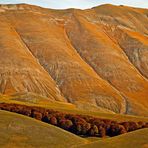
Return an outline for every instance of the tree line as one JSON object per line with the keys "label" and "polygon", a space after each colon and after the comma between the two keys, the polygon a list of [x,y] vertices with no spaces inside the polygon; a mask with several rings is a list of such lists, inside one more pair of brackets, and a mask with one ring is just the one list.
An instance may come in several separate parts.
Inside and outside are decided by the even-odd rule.
{"label": "tree line", "polygon": [[98,118],[92,116],[84,115],[80,115],[65,113],[58,111],[57,111],[50,109],[39,107],[33,106],[29,106],[17,104],[0,103],[0,109],[28,116],[55,126],[57,126],[63,129],[78,135],[89,136],[103,137],[108,136],[112,137],[132,131],[143,128],[148,128],[148,122],[141,122],[143,121],[137,122],[128,121],[124,122],[119,122],[108,119],[104,119]]}

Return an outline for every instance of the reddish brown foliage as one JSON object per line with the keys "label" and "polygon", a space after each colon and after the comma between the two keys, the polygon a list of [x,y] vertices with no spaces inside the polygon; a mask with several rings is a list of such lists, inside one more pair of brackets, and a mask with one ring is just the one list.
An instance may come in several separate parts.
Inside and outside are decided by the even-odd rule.
{"label": "reddish brown foliage", "polygon": [[57,121],[56,117],[52,116],[50,119],[49,123],[53,125],[57,125]]}
{"label": "reddish brown foliage", "polygon": [[106,119],[102,119],[91,117],[93,116],[79,115],[69,114],[56,111],[39,107],[32,106],[28,106],[16,104],[14,104],[0,103],[0,109],[3,110],[9,111],[29,116],[36,119],[53,125],[58,126],[64,129],[79,135],[91,136],[95,136],[104,137],[107,135],[108,136],[114,136],[122,134],[142,128],[148,128],[148,123],[144,122],[124,122],[118,123],[118,122]]}

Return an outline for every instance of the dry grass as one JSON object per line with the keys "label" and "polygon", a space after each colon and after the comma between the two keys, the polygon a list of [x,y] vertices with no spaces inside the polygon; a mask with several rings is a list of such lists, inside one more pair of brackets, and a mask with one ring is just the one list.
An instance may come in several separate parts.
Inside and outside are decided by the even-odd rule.
{"label": "dry grass", "polygon": [[105,113],[102,111],[101,110],[97,111],[92,111],[77,109],[75,105],[69,103],[55,102],[57,101],[53,102],[44,102],[44,101],[36,103],[32,103],[25,101],[27,102],[23,102],[15,100],[12,98],[8,96],[0,96],[0,102],[11,103],[26,105],[31,106],[36,106],[52,109],[59,111],[65,112],[67,113],[80,114],[89,115],[101,118],[105,118],[119,121],[148,121],[148,117],[135,116],[131,115],[125,115],[109,113]]}
{"label": "dry grass", "polygon": [[3,148],[48,148],[50,147],[55,148],[53,147],[67,148],[78,145],[83,144],[87,142],[88,141],[75,135],[65,131],[61,129],[51,125],[43,123],[39,121],[20,115],[17,114],[4,111],[0,111],[0,147]]}
{"label": "dry grass", "polygon": [[94,142],[90,144],[86,144],[82,146],[78,147],[81,148],[99,148],[97,147],[102,148],[147,148],[148,146],[148,129],[143,129],[139,130],[125,134],[115,137],[111,138],[109,138],[97,141],[98,142]]}

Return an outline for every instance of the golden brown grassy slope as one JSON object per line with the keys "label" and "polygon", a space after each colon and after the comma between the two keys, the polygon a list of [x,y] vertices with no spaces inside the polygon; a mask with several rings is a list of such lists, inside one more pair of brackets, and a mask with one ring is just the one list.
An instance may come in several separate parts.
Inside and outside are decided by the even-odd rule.
{"label": "golden brown grassy slope", "polygon": [[[86,10],[77,10],[73,9],[65,10],[52,10],[24,4],[18,5],[1,5],[0,8],[1,30],[1,36],[0,40],[2,47],[0,50],[2,57],[6,60],[1,60],[1,67],[3,73],[7,73],[7,77],[1,78],[1,89],[3,94],[8,87],[12,92],[12,88],[18,87],[23,81],[29,81],[29,85],[23,84],[23,89],[14,89],[18,92],[33,92],[45,95],[51,97],[47,94],[53,94],[53,91],[56,91],[56,100],[64,100],[58,92],[58,88],[54,85],[57,84],[61,92],[68,102],[75,104],[80,107],[89,104],[111,110],[117,113],[123,113],[148,116],[148,82],[146,78],[147,72],[147,63],[146,59],[147,45],[147,25],[148,21],[147,16],[147,9],[136,9],[136,8],[108,5],[104,5]],[[15,80],[15,76],[11,75],[12,71],[10,68],[17,66],[13,69],[19,69],[20,77],[22,77],[23,67],[27,68],[23,65],[26,64],[29,69],[35,73],[35,79],[37,73],[34,69],[39,69],[39,73],[37,82],[30,76],[26,75],[22,79],[18,78],[17,84],[13,82],[9,83],[10,78]],[[135,57],[135,43],[131,38],[135,38],[140,42],[137,46],[143,53],[143,60],[135,59],[139,62],[131,60]],[[120,30],[130,37],[126,40],[127,37],[124,37],[119,40],[120,32]],[[12,59],[7,57],[5,52],[6,50]],[[8,65],[9,69],[4,69],[5,65]],[[11,41],[16,44],[7,44]],[[45,82],[45,76],[46,78],[50,82]],[[131,49],[134,53],[134,54],[129,53]],[[17,55],[20,51],[23,55]],[[30,57],[30,61],[24,59]],[[12,61],[16,61],[10,64],[9,60]],[[23,61],[21,66],[19,60]],[[31,77],[31,81],[27,79]],[[52,81],[51,77],[52,77],[55,82]],[[9,84],[6,85],[6,80]]]}
{"label": "golden brown grassy slope", "polygon": [[[111,138],[102,138],[104,139],[96,138],[89,138],[83,139],[79,137],[64,131],[51,125],[45,124],[39,121],[31,119],[31,118],[17,114],[8,112],[1,110],[0,111],[0,128],[1,126],[0,135],[0,147],[5,148],[9,148],[9,147],[13,148],[22,147],[20,148],[28,147],[26,148],[41,147],[65,147],[63,148],[70,147],[80,147],[81,144],[83,148],[84,147],[105,147],[127,147],[132,148],[130,147],[136,146],[138,147],[147,146],[147,129],[141,130],[139,130]],[[127,119],[132,121],[148,121],[147,119],[135,117],[131,118],[132,117],[128,118],[123,118],[124,122]],[[121,119],[119,117],[118,121]]]}
{"label": "golden brown grassy slope", "polygon": [[[118,112],[125,113],[124,101],[120,95],[107,83],[98,76],[91,67],[84,62],[79,55],[71,45],[66,35],[64,28],[60,25],[55,25],[55,22],[47,20],[47,17],[34,14],[30,15],[30,12],[25,12],[24,14],[20,13],[16,15],[11,14],[11,18],[8,13],[7,17],[13,25],[20,34],[24,41],[28,46],[32,53],[38,58],[40,62],[45,68],[56,82],[62,92],[69,102],[74,103],[77,101],[81,103],[91,103],[95,105],[99,104],[98,106],[104,107],[113,111]],[[24,17],[24,21],[21,20],[22,17]],[[104,105],[108,102],[108,105]],[[106,99],[107,101],[102,100]]]}
{"label": "golden brown grassy slope", "polygon": [[67,132],[61,129],[51,125],[46,124],[36,120],[20,115],[17,114],[4,111],[0,111],[0,147],[3,148],[21,148],[34,148],[38,147],[47,148],[51,147],[54,148],[60,147],[61,148],[67,148],[87,143],[87,140],[81,138],[73,134]]}
{"label": "golden brown grassy slope", "polygon": [[[141,110],[145,110],[143,113],[145,112],[148,104],[147,103],[147,93],[148,83],[147,79],[142,76],[141,74],[129,60],[127,56],[120,47],[119,44],[115,43],[113,39],[107,34],[106,28],[107,28],[103,23],[93,22],[90,17],[88,22],[88,15],[81,15],[84,13],[76,12],[75,13],[75,17],[68,27],[67,28],[67,32],[70,39],[75,48],[86,62],[90,64],[96,72],[99,75],[104,79],[108,81],[112,86],[116,88],[125,99],[126,108],[126,112],[128,113],[132,113],[136,112],[137,108],[141,108]],[[77,36],[81,36],[81,38],[77,38]],[[128,40],[131,44],[133,43]]]}
{"label": "golden brown grassy slope", "polygon": [[6,94],[12,94],[18,92],[34,92],[44,96],[48,96],[51,100],[60,100],[64,101],[64,97],[60,96],[60,92],[57,87],[54,81],[37,61],[35,58],[28,49],[26,45],[23,42],[21,38],[15,30],[10,24],[5,17],[1,14],[0,15],[0,66],[0,92]]}
{"label": "golden brown grassy slope", "polygon": [[104,108],[100,108],[96,109],[97,108],[91,108],[91,106],[87,105],[87,107],[82,110],[82,108],[79,109],[74,105],[70,103],[68,103],[56,101],[49,102],[47,99],[47,98],[37,96],[35,97],[32,93],[31,98],[27,98],[26,95],[8,96],[0,96],[0,103],[15,104],[25,105],[30,106],[35,106],[44,108],[49,109],[51,109],[65,113],[77,114],[84,115],[88,115],[99,118],[104,119],[109,119],[114,120],[119,122],[128,121],[132,121],[137,122],[141,121],[148,122],[148,117],[138,116],[128,115],[122,114],[118,114],[114,113],[109,110],[105,110]]}
{"label": "golden brown grassy slope", "polygon": [[86,144],[82,146],[78,146],[76,147],[83,148],[99,148],[97,147],[102,148],[134,148],[132,147],[139,148],[147,148],[148,146],[148,129],[143,129],[139,130],[129,133],[118,136],[111,138],[100,140],[97,141],[89,144]]}

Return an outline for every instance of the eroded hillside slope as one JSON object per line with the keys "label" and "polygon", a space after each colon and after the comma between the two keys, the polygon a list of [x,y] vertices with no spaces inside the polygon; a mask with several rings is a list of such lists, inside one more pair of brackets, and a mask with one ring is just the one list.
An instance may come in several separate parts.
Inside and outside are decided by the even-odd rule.
{"label": "eroded hillside slope", "polygon": [[[118,113],[123,113],[148,116],[148,82],[147,78],[148,74],[147,61],[147,57],[148,43],[147,39],[148,27],[147,29],[148,20],[147,16],[148,12],[146,9],[139,9],[122,6],[105,5],[86,10],[77,10],[73,9],[63,10],[51,10],[29,5],[22,4],[20,5],[1,5],[0,9],[1,15],[1,19],[6,19],[1,21],[2,25],[7,24],[7,28],[11,28],[9,30],[4,27],[1,27],[1,55],[4,55],[5,51],[9,52],[10,56],[12,54],[17,63],[7,63],[16,70],[15,66],[19,69],[21,77],[22,76],[21,72],[25,69],[21,69],[26,63],[26,68],[28,68],[36,74],[35,67],[37,67],[42,71],[38,77],[38,85],[35,81],[31,85],[36,84],[36,87],[41,91],[32,91],[37,93],[46,91],[45,96],[52,92],[56,88],[55,83],[57,84],[61,92],[69,103],[73,103],[78,105],[83,104],[89,104],[111,110]],[[19,39],[15,45],[8,44],[12,38],[14,39],[13,44],[17,40],[13,37],[16,32]],[[7,60],[2,62],[1,68],[3,72]],[[20,56],[21,63],[17,54],[22,51],[24,56]],[[26,90],[29,92],[36,88],[34,86]],[[30,84],[33,80],[28,80],[29,76],[24,77]],[[25,60],[26,57],[31,59],[31,65],[28,59]],[[50,82],[45,83],[45,78]],[[16,77],[10,74],[12,79]],[[21,49],[16,46],[23,46]],[[15,32],[10,34],[10,30]],[[7,55],[3,58],[8,59]],[[19,67],[20,63],[23,65]],[[24,53],[25,50],[28,53]],[[21,83],[21,80],[17,80]],[[53,90],[48,90],[50,88]]]}
{"label": "eroded hillside slope", "polygon": [[13,94],[19,92],[33,92],[44,96],[48,96],[51,100],[59,100],[64,101],[65,99],[60,94],[60,92],[57,87],[55,83],[52,79],[44,69],[37,61],[32,55],[25,44],[22,41],[20,37],[11,25],[7,22],[6,18],[2,15],[0,15],[0,57],[0,92],[4,94]]}

